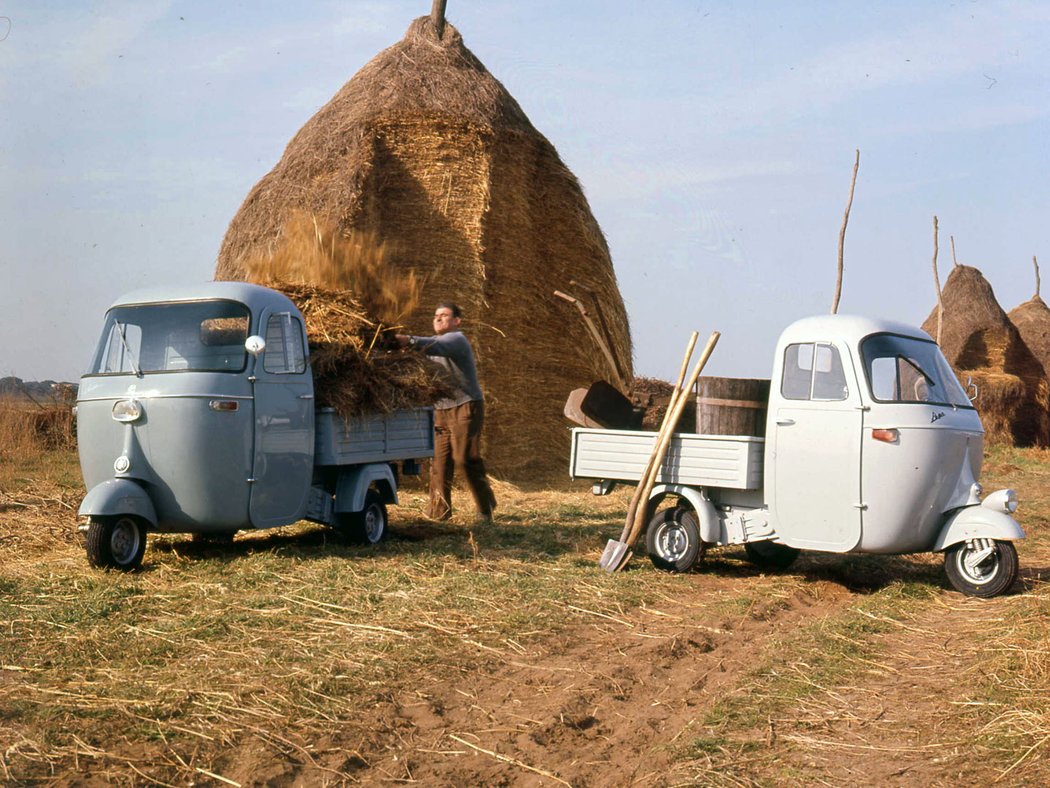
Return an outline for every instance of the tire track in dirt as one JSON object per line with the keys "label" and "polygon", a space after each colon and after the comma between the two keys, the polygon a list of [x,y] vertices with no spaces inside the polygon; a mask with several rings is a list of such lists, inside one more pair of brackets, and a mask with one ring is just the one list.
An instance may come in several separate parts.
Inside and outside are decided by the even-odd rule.
{"label": "tire track in dirt", "polygon": [[367,782],[415,780],[425,784],[555,785],[659,784],[670,769],[672,748],[687,741],[689,725],[739,682],[771,639],[806,621],[827,615],[848,604],[853,595],[839,584],[821,580],[804,582],[754,604],[743,614],[711,616],[712,595],[724,591],[740,595],[740,581],[707,576],[683,588],[684,595],[657,608],[641,608],[615,621],[597,616],[521,653],[465,671],[453,682],[427,682],[379,707],[369,726],[376,734],[371,742],[339,743],[362,754],[354,774]]}

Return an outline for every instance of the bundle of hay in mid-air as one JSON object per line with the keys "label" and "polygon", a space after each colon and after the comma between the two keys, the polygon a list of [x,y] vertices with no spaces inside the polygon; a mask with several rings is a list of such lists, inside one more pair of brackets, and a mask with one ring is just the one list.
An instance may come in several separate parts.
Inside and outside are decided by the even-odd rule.
{"label": "bundle of hay in mid-air", "polygon": [[518,479],[565,472],[570,447],[561,413],[568,391],[611,375],[579,316],[552,294],[574,280],[594,293],[609,326],[612,351],[626,380],[631,378],[631,348],[625,308],[619,292],[606,242],[577,181],[549,142],[531,123],[519,105],[465,45],[454,26],[438,27],[426,16],[411,23],[404,39],[371,60],[294,136],[277,165],[251,191],[229,227],[218,256],[217,279],[244,279],[246,260],[270,249],[288,218],[298,211],[332,220],[341,233],[365,233],[386,243],[388,261],[395,270],[416,272],[422,280],[420,305],[405,316],[412,334],[430,335],[433,306],[440,300],[456,301],[464,310],[463,327],[474,346],[486,400],[485,457],[492,471]]}
{"label": "bundle of hay in mid-air", "polygon": [[[988,442],[1024,446],[1046,446],[1050,437],[1050,421],[1047,410],[1050,405],[1050,389],[1042,366],[996,300],[990,285],[977,268],[960,265],[953,268],[942,290],[944,314],[940,346],[962,382],[972,379],[978,390],[977,406]],[[933,336],[937,334],[937,310],[935,307],[921,327]]]}
{"label": "bundle of hay in mid-air", "polygon": [[271,251],[245,260],[246,279],[282,291],[302,312],[310,348],[310,359],[318,405],[332,407],[345,418],[432,404],[449,392],[440,369],[418,353],[399,349],[393,335],[401,316],[418,303],[419,285],[413,274],[391,271],[385,263],[386,247],[364,234],[341,235],[332,225],[298,213],[289,220]]}

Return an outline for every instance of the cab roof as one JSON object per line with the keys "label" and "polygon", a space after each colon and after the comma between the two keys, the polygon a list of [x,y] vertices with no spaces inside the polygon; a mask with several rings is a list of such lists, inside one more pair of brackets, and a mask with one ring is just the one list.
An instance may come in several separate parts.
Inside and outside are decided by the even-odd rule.
{"label": "cab roof", "polygon": [[298,311],[293,302],[282,293],[259,285],[242,282],[226,281],[213,281],[196,284],[159,286],[132,291],[121,296],[109,308],[156,303],[186,302],[210,300],[227,300],[243,303],[254,313],[265,307]]}
{"label": "cab roof", "polygon": [[841,340],[855,346],[867,336],[879,333],[888,333],[932,342],[931,336],[921,329],[908,324],[890,320],[851,315],[822,315],[801,319],[787,326],[782,333],[779,341],[780,345],[802,342],[817,342],[827,340]]}

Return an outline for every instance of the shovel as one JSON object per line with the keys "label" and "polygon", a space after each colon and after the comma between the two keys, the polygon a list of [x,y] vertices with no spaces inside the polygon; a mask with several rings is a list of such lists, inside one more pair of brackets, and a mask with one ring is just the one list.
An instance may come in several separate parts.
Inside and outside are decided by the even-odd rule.
{"label": "shovel", "polygon": [[[609,540],[599,561],[599,566],[611,572],[616,571],[620,566],[625,565],[630,558],[629,550],[630,546],[627,541],[633,524],[633,513],[637,504],[637,498],[652,461],[652,456],[639,481],[639,485],[628,508],[627,521],[620,540]],[[656,445],[658,446],[663,432],[671,427],[674,423],[670,418],[673,407],[679,394],[698,336],[697,332],[693,332],[688,344],[676,383],[671,396],[671,401],[665,414],[657,435]]]}

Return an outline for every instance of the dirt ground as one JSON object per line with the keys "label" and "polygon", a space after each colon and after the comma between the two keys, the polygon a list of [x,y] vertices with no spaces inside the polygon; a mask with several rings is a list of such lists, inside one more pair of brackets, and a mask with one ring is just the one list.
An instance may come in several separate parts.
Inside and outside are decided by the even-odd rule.
{"label": "dirt ground", "polygon": [[705,620],[693,614],[720,593],[738,591],[739,577],[697,574],[681,597],[617,616],[594,613],[593,621],[521,652],[517,659],[493,660],[480,651],[476,668],[459,667],[459,679],[428,682],[383,702],[348,729],[333,731],[310,765],[293,765],[258,746],[231,751],[221,762],[223,776],[243,784],[308,785],[326,782],[326,774],[348,773],[365,783],[439,785],[571,785],[575,786],[703,784],[956,785],[965,780],[994,780],[1003,770],[986,763],[954,725],[968,677],[981,670],[982,644],[970,636],[1011,605],[1011,597],[988,601],[967,599],[945,589],[914,621],[895,622],[879,637],[882,656],[845,688],[828,687],[751,732],[762,753],[736,765],[739,771],[675,754],[693,736],[706,712],[742,687],[757,655],[796,627],[841,612],[870,590],[823,578],[816,572],[786,598],[771,598],[740,613]]}

